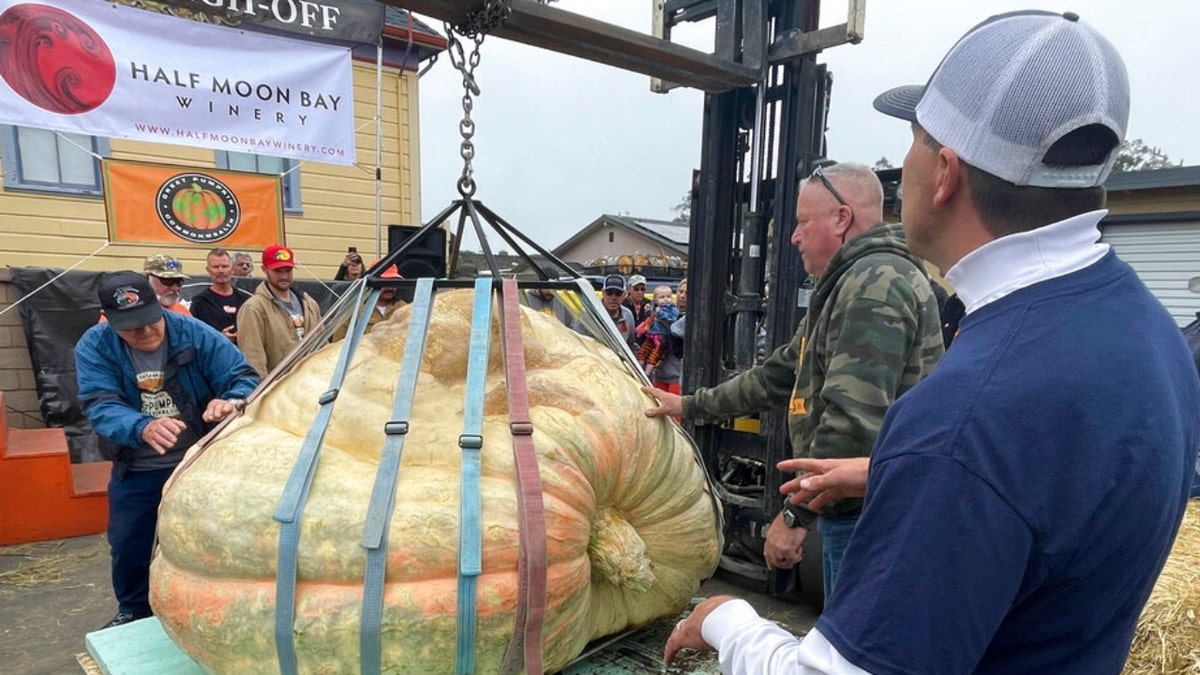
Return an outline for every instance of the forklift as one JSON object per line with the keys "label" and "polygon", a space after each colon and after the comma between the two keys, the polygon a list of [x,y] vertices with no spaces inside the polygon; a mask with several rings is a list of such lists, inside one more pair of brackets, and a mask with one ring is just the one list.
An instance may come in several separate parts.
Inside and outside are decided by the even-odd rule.
{"label": "forklift", "polygon": [[[717,385],[754,366],[756,354],[789,342],[806,310],[811,279],[790,243],[798,184],[824,158],[826,125],[832,78],[815,57],[822,49],[862,41],[866,0],[846,0],[846,22],[820,29],[820,0],[654,0],[652,37],[529,0],[384,0],[446,22],[467,36],[491,35],[645,74],[654,92],[665,93],[676,87],[692,87],[705,91],[701,164],[692,177],[689,250],[689,318],[685,344],[684,393]],[[778,488],[787,478],[776,469],[777,462],[793,456],[784,409],[747,419],[684,424],[697,444],[725,511],[725,546],[719,568],[751,585],[763,585],[772,595],[799,598],[819,608],[823,601],[819,536],[811,531],[806,539],[802,562],[793,570],[768,571],[762,553],[766,529],[784,504]],[[671,42],[672,29],[683,24],[712,21],[715,27],[713,52],[707,53]]]}

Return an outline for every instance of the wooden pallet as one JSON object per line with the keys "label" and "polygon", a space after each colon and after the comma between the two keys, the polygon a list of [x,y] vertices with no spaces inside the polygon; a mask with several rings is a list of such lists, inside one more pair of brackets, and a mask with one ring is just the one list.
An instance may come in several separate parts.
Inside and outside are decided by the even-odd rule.
{"label": "wooden pallet", "polygon": [[71,463],[64,430],[60,428],[16,429],[9,426],[2,392],[0,392],[0,546],[97,534],[105,531],[108,516],[107,485],[111,469],[111,462]]}

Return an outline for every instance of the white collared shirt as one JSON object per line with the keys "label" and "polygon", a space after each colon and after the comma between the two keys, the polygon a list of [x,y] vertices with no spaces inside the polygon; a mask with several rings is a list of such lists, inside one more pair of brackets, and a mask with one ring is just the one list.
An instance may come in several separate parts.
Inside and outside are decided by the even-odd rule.
{"label": "white collared shirt", "polygon": [[1109,250],[1109,245],[1099,243],[1100,235],[1098,224],[1108,212],[1104,210],[1097,210],[1072,217],[1031,231],[1014,234],[995,239],[967,254],[946,273],[946,278],[962,301],[967,315],[1022,288],[1078,271],[1100,260]]}

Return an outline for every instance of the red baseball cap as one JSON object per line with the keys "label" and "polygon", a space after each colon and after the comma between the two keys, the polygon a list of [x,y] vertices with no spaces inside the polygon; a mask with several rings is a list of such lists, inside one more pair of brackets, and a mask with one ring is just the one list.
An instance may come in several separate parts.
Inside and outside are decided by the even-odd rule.
{"label": "red baseball cap", "polygon": [[264,249],[262,256],[262,263],[267,269],[274,270],[284,268],[291,268],[295,267],[293,249],[277,244],[273,244]]}

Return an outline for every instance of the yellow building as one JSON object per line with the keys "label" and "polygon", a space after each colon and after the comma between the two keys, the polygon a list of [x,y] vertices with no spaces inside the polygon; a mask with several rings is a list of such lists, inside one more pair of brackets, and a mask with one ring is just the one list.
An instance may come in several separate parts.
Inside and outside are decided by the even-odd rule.
{"label": "yellow building", "polygon": [[[354,123],[357,166],[346,166],[192,147],[62,133],[0,124],[0,248],[5,266],[71,267],[82,261],[78,270],[140,270],[143,258],[153,253],[167,253],[181,259],[188,274],[203,275],[207,246],[180,242],[175,246],[109,243],[100,161],[93,156],[210,169],[233,169],[285,176],[282,181],[286,243],[297,252],[299,278],[332,278],[349,244],[370,257],[376,249],[376,49],[365,44],[353,50]],[[389,7],[385,24],[381,95],[382,248],[387,249],[387,223],[418,224],[420,219],[418,104],[418,69],[422,61],[445,49],[446,40],[420,21],[411,21],[404,11]]]}
{"label": "yellow building", "polygon": [[[163,252],[183,260],[185,272],[203,277],[207,246],[194,244],[160,245],[109,243],[101,163],[91,153],[105,158],[209,169],[230,169],[286,176],[282,181],[286,243],[297,251],[298,279],[332,279],[349,246],[355,246],[369,260],[376,249],[376,48],[371,44],[353,49],[354,126],[357,166],[345,166],[174,145],[69,134],[0,124],[0,386],[11,427],[42,427],[45,423],[38,401],[38,383],[19,310],[11,307],[19,295],[13,287],[8,267],[43,267],[97,271],[141,270],[145,256]],[[381,192],[382,249],[387,249],[387,225],[421,223],[418,71],[422,63],[446,48],[446,39],[402,10],[387,6],[383,36],[384,50],[380,104],[382,121]],[[261,249],[248,251],[258,260]]]}

